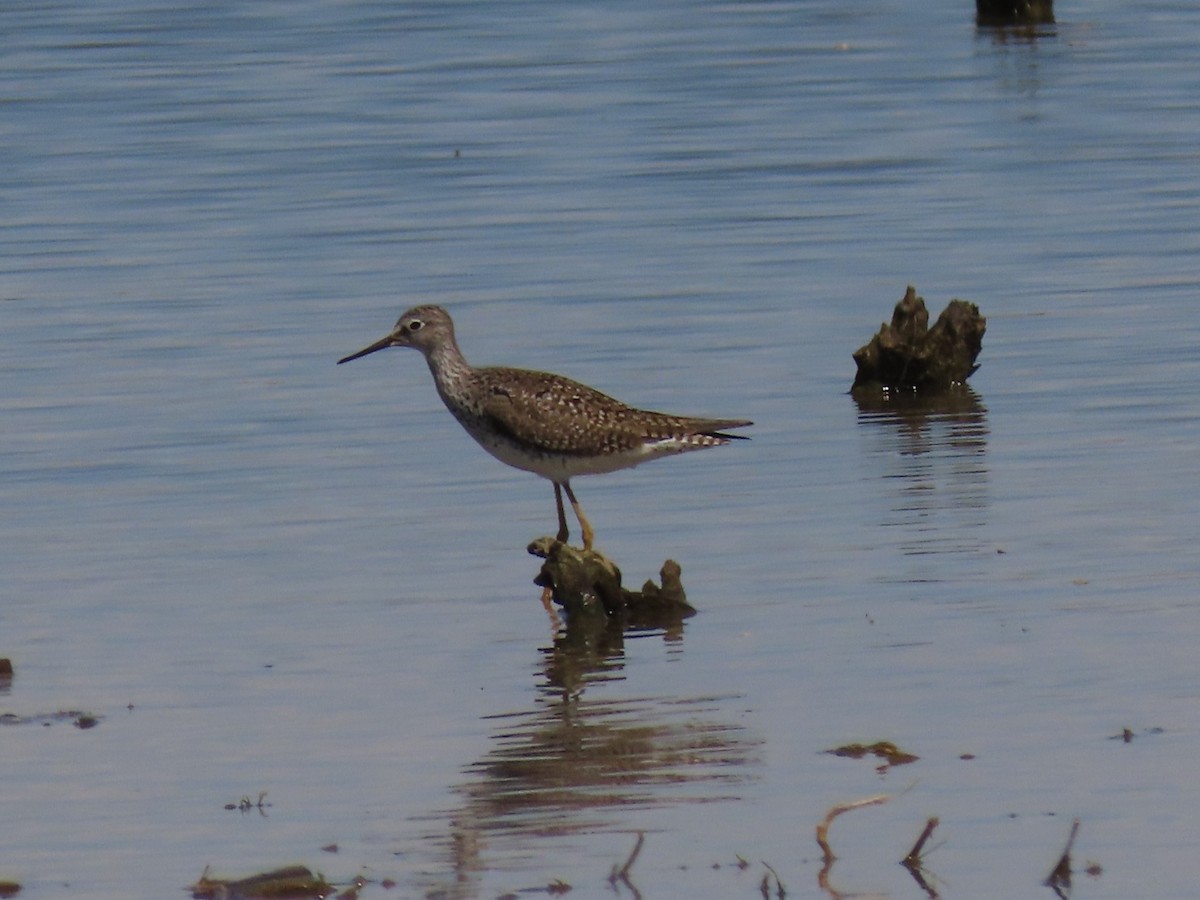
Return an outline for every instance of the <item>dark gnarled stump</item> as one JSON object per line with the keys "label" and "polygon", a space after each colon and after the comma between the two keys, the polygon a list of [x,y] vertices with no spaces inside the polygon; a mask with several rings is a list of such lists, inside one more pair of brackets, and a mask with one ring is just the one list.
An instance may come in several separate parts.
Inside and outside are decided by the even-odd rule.
{"label": "dark gnarled stump", "polygon": [[1055,22],[1052,0],[976,0],[977,14],[977,24],[983,26],[1026,25],[1051,24]]}
{"label": "dark gnarled stump", "polygon": [[910,285],[903,299],[896,305],[891,323],[883,325],[871,341],[853,354],[858,370],[852,389],[855,393],[867,391],[904,391],[928,394],[943,392],[963,383],[978,367],[975,360],[981,349],[986,322],[975,304],[960,300],[952,300],[932,328],[928,327],[928,314],[923,300]]}
{"label": "dark gnarled stump", "polygon": [[663,627],[694,614],[695,610],[687,601],[680,578],[681,569],[678,563],[667,559],[661,570],[661,587],[648,580],[638,592],[622,587],[620,569],[610,560],[598,552],[579,550],[548,536],[536,540],[529,545],[528,552],[545,560],[534,583],[548,590],[554,602],[561,606],[570,624],[579,624],[590,621],[615,623],[622,627]]}

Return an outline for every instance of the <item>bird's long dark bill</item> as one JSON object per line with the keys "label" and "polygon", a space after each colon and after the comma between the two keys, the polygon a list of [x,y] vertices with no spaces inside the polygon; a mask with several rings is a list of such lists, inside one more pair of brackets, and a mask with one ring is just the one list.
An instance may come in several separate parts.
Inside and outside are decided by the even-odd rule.
{"label": "bird's long dark bill", "polygon": [[387,349],[393,345],[392,338],[390,335],[382,339],[359,351],[343,358],[338,361],[339,365],[343,363],[355,360],[380,350]]}

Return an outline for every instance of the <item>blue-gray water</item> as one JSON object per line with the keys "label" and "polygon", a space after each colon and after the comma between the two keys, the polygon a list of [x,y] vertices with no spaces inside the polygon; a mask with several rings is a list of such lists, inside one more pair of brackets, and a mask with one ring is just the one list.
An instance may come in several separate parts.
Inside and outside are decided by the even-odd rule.
{"label": "blue-gray water", "polygon": [[[1200,604],[1200,388],[1200,69],[1194,64],[1200,9],[1185,2],[1063,4],[1039,34],[977,30],[970,4],[783,3],[229,3],[210,10],[111,0],[87,4],[11,2],[0,8],[0,649],[17,669],[0,711],[28,718],[76,708],[102,717],[92,730],[60,722],[0,726],[0,873],[33,897],[175,897],[209,865],[221,876],[301,862],[343,883],[358,873],[377,880],[362,896],[491,896],[566,880],[577,897],[611,896],[606,876],[647,832],[631,877],[644,897],[756,896],[766,860],[795,896],[819,896],[814,827],[830,806],[885,792],[894,799],[836,820],[831,890],[910,898],[920,891],[896,864],[931,815],[941,819],[929,865],[946,897],[1051,897],[1041,885],[1077,816],[1076,897],[1185,897],[1195,895]],[[419,355],[395,350],[336,369],[333,361],[384,334],[405,306],[446,304],[469,359],[558,370],[643,407],[755,419],[752,442],[576,483],[603,548],[637,584],[673,556],[699,614],[679,638],[650,634],[564,678],[523,546],[555,526],[550,485],[487,459],[441,408]],[[847,395],[856,349],[911,283],[936,314],[952,296],[978,302],[989,323],[970,405],[927,417],[859,409]],[[886,739],[922,758],[888,773],[821,752],[839,744]],[[266,816],[222,808],[266,790]]]}

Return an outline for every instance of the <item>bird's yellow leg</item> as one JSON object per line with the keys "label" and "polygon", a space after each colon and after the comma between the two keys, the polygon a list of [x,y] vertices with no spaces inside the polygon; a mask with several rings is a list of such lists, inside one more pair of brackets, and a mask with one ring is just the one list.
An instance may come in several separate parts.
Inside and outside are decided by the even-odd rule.
{"label": "bird's yellow leg", "polygon": [[[581,527],[583,546],[584,551],[591,551],[594,538],[594,533],[579,504],[568,482],[564,482],[563,486]],[[566,528],[564,520],[562,528]],[[560,513],[562,508],[560,499]]]}
{"label": "bird's yellow leg", "polygon": [[[569,532],[562,500],[562,493],[560,484],[554,481],[554,489],[559,528],[556,538],[559,542],[564,543],[568,540]],[[570,490],[568,486],[568,494],[570,494]]]}

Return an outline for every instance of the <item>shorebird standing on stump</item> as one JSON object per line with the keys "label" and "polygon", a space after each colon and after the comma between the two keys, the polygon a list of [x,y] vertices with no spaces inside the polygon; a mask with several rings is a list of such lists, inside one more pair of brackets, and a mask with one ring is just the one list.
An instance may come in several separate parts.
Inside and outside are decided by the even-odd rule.
{"label": "shorebird standing on stump", "polygon": [[573,476],[605,473],[631,467],[655,458],[722,445],[744,437],[723,432],[753,424],[744,420],[685,417],[633,408],[581,383],[552,373],[504,367],[475,368],[468,363],[456,343],[452,319],[445,310],[432,304],[411,308],[400,317],[390,335],[338,361],[338,365],[390,347],[414,347],[424,355],[442,401],[467,432],[490,454],[510,466],[540,475],[553,483],[558,517],[557,541],[565,542],[569,535],[562,499],[564,490],[580,524],[584,550],[592,550],[594,534],[569,483]]}

